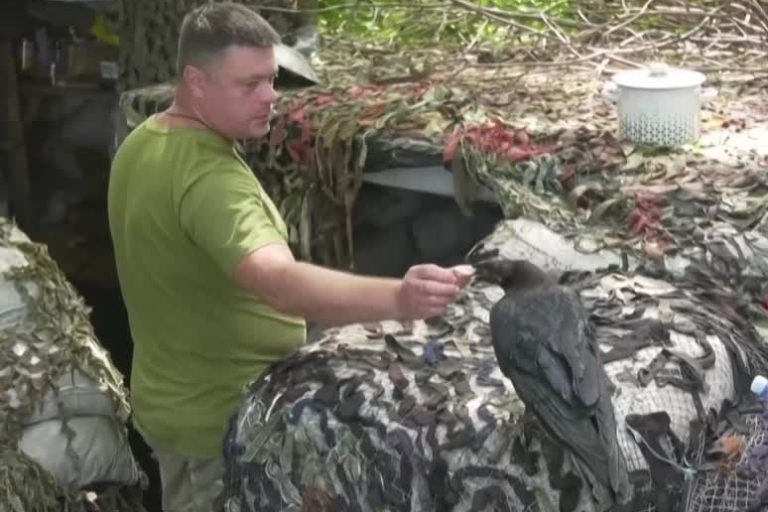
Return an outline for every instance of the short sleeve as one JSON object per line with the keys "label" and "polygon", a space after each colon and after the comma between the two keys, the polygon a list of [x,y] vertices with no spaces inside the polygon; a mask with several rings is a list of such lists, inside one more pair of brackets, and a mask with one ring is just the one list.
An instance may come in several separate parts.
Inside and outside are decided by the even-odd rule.
{"label": "short sleeve", "polygon": [[253,175],[237,170],[223,169],[219,171],[205,173],[188,186],[182,195],[179,206],[179,214],[181,225],[193,243],[206,252],[226,275],[231,276],[237,263],[249,253],[271,243],[286,242],[285,238],[278,229],[270,213],[263,197],[263,191]]}

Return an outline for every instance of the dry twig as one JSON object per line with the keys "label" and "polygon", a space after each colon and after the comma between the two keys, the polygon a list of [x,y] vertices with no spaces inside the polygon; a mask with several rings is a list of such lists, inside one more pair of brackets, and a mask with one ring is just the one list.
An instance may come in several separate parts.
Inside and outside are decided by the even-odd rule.
{"label": "dry twig", "polygon": [[[706,61],[707,53],[718,52],[715,61],[721,63],[723,70],[738,67],[748,58],[752,68],[768,71],[768,8],[759,0],[732,0],[728,2],[714,2],[703,0],[697,6],[683,0],[625,0],[613,6],[601,0],[579,1],[567,18],[565,14],[553,15],[549,12],[532,12],[481,6],[468,0],[446,0],[427,4],[387,3],[372,3],[370,9],[411,9],[414,13],[414,24],[423,28],[425,13],[440,12],[443,20],[452,13],[484,17],[483,27],[493,24],[506,27],[508,40],[493,43],[506,49],[494,58],[498,65],[511,59],[519,63],[521,56],[531,64],[562,65],[592,63],[601,69],[605,68],[606,60],[633,67],[649,59],[665,58],[690,63]],[[483,52],[483,43],[476,34],[462,46],[464,52]],[[477,63],[484,66],[489,63],[485,60]],[[760,56],[765,64],[760,66]]]}

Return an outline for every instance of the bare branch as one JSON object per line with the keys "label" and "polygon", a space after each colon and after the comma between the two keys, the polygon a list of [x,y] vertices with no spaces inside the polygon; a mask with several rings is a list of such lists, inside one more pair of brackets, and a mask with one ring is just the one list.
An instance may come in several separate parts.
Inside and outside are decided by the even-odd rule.
{"label": "bare branch", "polygon": [[[402,30],[420,33],[425,30],[424,17],[428,17],[434,27],[467,20],[467,15],[479,20],[474,32],[468,32],[458,40],[456,49],[467,54],[471,52],[488,53],[481,34],[489,27],[504,27],[494,33],[503,40],[495,40],[494,63],[471,63],[472,58],[466,61],[466,66],[500,66],[514,57],[516,64],[521,60],[549,65],[590,65],[602,73],[611,62],[626,67],[637,67],[649,58],[663,58],[709,69],[718,65],[731,68],[741,62],[750,69],[768,68],[768,11],[762,0],[699,1],[694,4],[683,0],[623,0],[619,3],[609,3],[599,0],[560,3],[556,14],[552,8],[536,12],[514,8],[486,7],[470,0],[448,0],[432,3],[358,2],[313,10],[317,12],[342,9],[371,10],[412,10],[419,22]],[[718,52],[714,60],[704,61],[706,52]],[[441,28],[434,32],[436,41],[442,32]],[[282,10],[263,6],[263,10]]]}

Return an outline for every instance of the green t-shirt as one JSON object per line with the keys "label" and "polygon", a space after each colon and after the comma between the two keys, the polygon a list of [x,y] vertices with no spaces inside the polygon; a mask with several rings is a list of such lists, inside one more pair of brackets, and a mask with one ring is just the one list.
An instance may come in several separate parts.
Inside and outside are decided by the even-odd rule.
{"label": "green t-shirt", "polygon": [[270,243],[287,241],[287,230],[280,214],[234,146],[210,131],[189,127],[167,128],[153,116],[134,129],[123,142],[114,157],[109,183],[108,212],[119,280],[128,315],[134,345],[131,378],[131,399],[136,426],[149,440],[188,456],[208,458],[221,456],[227,420],[239,407],[243,386],[260,374],[266,366],[305,344],[305,320],[278,312],[263,301],[236,286],[232,277],[236,263],[249,252]]}

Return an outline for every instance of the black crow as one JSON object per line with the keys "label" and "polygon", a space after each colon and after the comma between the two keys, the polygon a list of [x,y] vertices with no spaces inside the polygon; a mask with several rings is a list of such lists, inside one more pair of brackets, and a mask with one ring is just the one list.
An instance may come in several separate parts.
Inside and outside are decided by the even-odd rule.
{"label": "black crow", "polygon": [[558,284],[555,279],[528,261],[497,259],[475,263],[478,278],[498,283],[506,293],[493,307],[490,313],[490,324],[495,354],[502,373],[511,380],[519,397],[555,438],[570,448],[580,462],[592,475],[593,490],[600,510],[606,510],[627,502],[632,496],[625,461],[618,445],[615,417],[609,389],[609,382],[600,359],[599,349],[588,317],[576,291]]}

